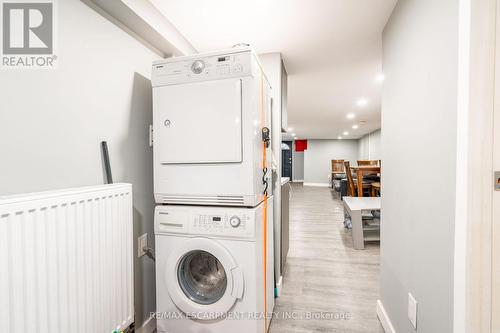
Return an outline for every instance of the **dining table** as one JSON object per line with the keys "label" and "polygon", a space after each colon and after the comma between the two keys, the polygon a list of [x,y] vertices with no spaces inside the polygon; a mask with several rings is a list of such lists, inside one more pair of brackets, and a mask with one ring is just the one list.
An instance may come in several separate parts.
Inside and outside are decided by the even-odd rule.
{"label": "dining table", "polygon": [[357,179],[357,185],[358,197],[363,197],[363,176],[366,174],[380,174],[381,170],[381,166],[369,165],[363,165],[361,166],[352,166],[351,168],[355,173],[356,171]]}

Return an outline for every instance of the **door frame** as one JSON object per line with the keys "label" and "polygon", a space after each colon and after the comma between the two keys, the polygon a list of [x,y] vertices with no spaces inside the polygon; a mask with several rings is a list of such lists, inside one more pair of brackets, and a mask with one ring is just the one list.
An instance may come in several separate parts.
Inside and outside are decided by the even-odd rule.
{"label": "door frame", "polygon": [[491,333],[492,315],[492,254],[493,206],[493,165],[494,129],[493,125],[495,105],[499,105],[500,91],[495,79],[500,73],[500,66],[495,66],[495,58],[500,40],[497,31],[497,0],[459,0],[458,94],[457,107],[457,158],[456,183],[455,240],[454,277],[454,333]]}
{"label": "door frame", "polygon": [[[293,141],[292,141],[284,140],[286,141],[281,141],[284,143],[288,145],[289,145],[290,149],[291,156],[292,162],[291,160],[291,165],[290,170],[291,168],[290,175],[290,181],[294,180],[293,179],[293,145],[294,147]],[[283,166],[284,165],[284,161],[282,161]],[[282,176],[283,178],[283,175]]]}

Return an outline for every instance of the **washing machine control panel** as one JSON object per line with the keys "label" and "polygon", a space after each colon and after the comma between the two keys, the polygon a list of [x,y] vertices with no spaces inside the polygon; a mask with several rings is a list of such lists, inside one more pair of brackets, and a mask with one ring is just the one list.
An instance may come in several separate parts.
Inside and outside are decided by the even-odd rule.
{"label": "washing machine control panel", "polygon": [[210,207],[195,209],[183,206],[157,206],[155,210],[155,233],[170,234],[179,234],[197,236],[214,236],[214,237],[254,239],[258,235],[257,231],[260,219],[256,221],[259,215],[249,209],[222,208]]}
{"label": "washing machine control panel", "polygon": [[200,234],[211,235],[238,236],[253,236],[253,224],[250,220],[250,216],[245,214],[231,215],[224,214],[218,215],[201,215],[193,216],[190,232],[196,232]]}

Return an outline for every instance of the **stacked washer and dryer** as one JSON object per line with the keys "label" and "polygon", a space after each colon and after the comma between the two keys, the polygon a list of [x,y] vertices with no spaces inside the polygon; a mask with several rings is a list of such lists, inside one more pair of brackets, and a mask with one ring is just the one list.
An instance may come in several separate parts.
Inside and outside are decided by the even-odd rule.
{"label": "stacked washer and dryer", "polygon": [[250,48],[236,48],[227,51],[166,59],[153,64],[154,195],[157,206],[155,212],[157,317],[157,332],[182,333],[262,333],[267,331],[270,323],[269,316],[274,306],[273,235],[273,214],[271,186],[271,152],[269,147],[271,110],[270,86],[256,55]]}

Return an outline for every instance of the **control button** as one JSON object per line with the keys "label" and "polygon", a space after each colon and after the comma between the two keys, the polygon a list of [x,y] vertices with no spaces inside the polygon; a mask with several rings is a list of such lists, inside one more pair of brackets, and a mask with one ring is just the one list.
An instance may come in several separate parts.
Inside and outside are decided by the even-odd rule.
{"label": "control button", "polygon": [[197,60],[192,64],[191,69],[194,72],[192,73],[198,74],[202,73],[205,67],[205,63],[201,60]]}
{"label": "control button", "polygon": [[243,66],[240,64],[238,64],[234,66],[233,70],[234,72],[239,73],[243,71]]}
{"label": "control button", "polygon": [[240,226],[241,222],[240,218],[237,216],[232,216],[229,221],[231,226],[234,228],[236,228]]}
{"label": "control button", "polygon": [[220,75],[226,75],[230,73],[230,69],[227,67],[217,68],[217,73]]}

